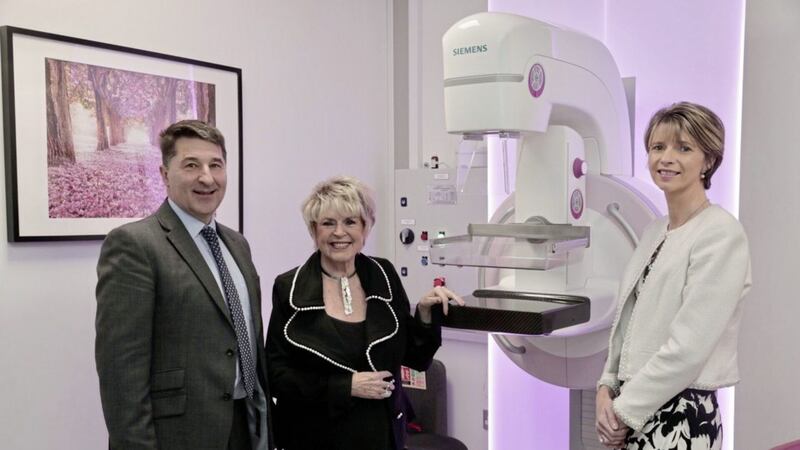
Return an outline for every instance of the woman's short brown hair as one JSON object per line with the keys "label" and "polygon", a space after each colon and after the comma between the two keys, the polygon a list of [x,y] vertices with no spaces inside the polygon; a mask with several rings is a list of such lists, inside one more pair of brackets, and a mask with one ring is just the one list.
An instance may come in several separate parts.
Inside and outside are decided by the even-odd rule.
{"label": "woman's short brown hair", "polygon": [[715,113],[706,107],[698,104],[687,102],[680,102],[661,109],[654,114],[650,120],[644,136],[645,149],[649,152],[652,134],[657,126],[664,124],[675,125],[677,133],[685,132],[700,146],[709,167],[703,174],[703,184],[705,189],[709,189],[711,185],[711,178],[723,160],[725,131],[723,122]]}

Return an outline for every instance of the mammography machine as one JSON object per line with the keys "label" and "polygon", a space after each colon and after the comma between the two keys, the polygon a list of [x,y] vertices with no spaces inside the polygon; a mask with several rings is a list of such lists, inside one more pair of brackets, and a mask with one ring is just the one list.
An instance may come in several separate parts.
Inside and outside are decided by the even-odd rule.
{"label": "mammography machine", "polygon": [[[643,193],[652,190],[632,177],[631,129],[625,90],[614,60],[605,45],[587,36],[525,17],[498,13],[481,13],[464,18],[451,27],[443,37],[445,112],[447,132],[463,135],[466,140],[489,139],[490,151],[516,152],[517,162],[514,190],[485,224],[468,224],[467,234],[434,240],[429,251],[432,264],[480,267],[479,289],[466,297],[466,307],[453,307],[446,323],[449,327],[492,332],[509,359],[542,382],[576,391],[593,390],[606,358],[609,331],[614,315],[619,279],[644,227],[658,215],[658,209]],[[539,430],[564,430],[570,427],[565,418],[554,413]],[[508,165],[490,165],[488,170],[509,181]],[[571,429],[568,449],[586,449]],[[535,435],[515,448],[538,449]],[[574,429],[592,420],[568,419]],[[582,416],[581,407],[568,414]],[[548,408],[533,403],[530,408]]]}

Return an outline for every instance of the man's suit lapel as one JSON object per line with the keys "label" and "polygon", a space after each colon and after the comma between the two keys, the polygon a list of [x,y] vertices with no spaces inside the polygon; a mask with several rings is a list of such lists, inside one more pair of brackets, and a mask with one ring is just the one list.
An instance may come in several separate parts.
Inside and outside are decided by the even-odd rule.
{"label": "man's suit lapel", "polygon": [[213,275],[196,245],[184,226],[166,200],[156,214],[159,221],[166,234],[167,238],[201,282],[204,287],[231,326],[233,325],[229,310],[225,302],[224,297]]}

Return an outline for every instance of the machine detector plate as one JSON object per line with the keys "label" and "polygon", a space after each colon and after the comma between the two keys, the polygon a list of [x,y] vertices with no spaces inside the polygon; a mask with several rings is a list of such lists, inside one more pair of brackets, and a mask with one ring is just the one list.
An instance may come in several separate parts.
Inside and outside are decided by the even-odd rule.
{"label": "machine detector plate", "polygon": [[590,299],[582,296],[559,295],[514,291],[492,290],[481,289],[475,291],[472,295],[464,297],[465,306],[450,305],[448,315],[442,318],[442,323],[445,327],[507,334],[536,335],[548,334],[559,329],[588,322],[590,318]]}

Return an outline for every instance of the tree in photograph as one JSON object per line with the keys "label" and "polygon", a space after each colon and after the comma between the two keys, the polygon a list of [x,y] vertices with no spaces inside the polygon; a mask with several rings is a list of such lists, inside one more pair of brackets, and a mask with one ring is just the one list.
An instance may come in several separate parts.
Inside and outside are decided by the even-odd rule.
{"label": "tree in photograph", "polygon": [[177,114],[176,107],[176,94],[178,79],[163,77],[159,77],[155,79],[156,85],[154,103],[150,115],[150,131],[149,136],[151,145],[158,145],[159,139],[159,133],[168,126],[176,121]]}
{"label": "tree in photograph", "polygon": [[211,84],[206,84],[207,98],[207,110],[208,112],[206,122],[214,126],[216,125],[216,106],[215,85]]}
{"label": "tree in photograph", "polygon": [[110,70],[102,67],[89,65],[88,68],[88,77],[93,89],[95,100],[95,107],[97,143],[96,150],[101,151],[110,149],[110,146],[106,122],[107,110],[106,101],[104,93],[104,86],[107,80]]}
{"label": "tree in photograph", "polygon": [[88,65],[79,63],[69,62],[64,62],[68,82],[67,86],[68,96],[68,100],[71,105],[79,106],[87,110],[94,110],[94,92],[88,77]]}
{"label": "tree in photograph", "polygon": [[140,74],[91,66],[89,71],[101,75],[94,78],[93,87],[96,97],[100,97],[100,101],[96,103],[96,112],[102,114],[102,121],[98,118],[98,125],[102,124],[105,130],[108,141],[108,148],[125,142],[125,119],[120,111],[124,106],[124,97],[130,89],[128,83],[129,79],[141,78]]}
{"label": "tree in photograph", "polygon": [[120,91],[124,89],[123,82],[120,81],[124,72],[117,70],[112,70],[106,79],[106,83],[100,86],[104,101],[104,109],[105,121],[108,127],[109,139],[110,146],[119,145],[125,141],[124,124],[124,120],[119,112]]}
{"label": "tree in photograph", "polygon": [[215,86],[207,83],[195,82],[194,87],[196,111],[196,117],[200,120],[213,125],[215,121],[215,94],[214,90]]}
{"label": "tree in photograph", "polygon": [[75,150],[72,135],[72,128],[67,90],[67,80],[63,61],[46,58],[45,64],[46,76],[46,98],[48,166],[56,166],[66,163],[72,163],[76,162]]}
{"label": "tree in photograph", "polygon": [[118,70],[112,70],[109,75],[106,82],[101,87],[101,92],[105,101],[104,113],[109,135],[109,141],[111,146],[118,145],[126,141],[126,115],[128,107],[128,97],[136,95],[138,87],[142,84],[143,74],[133,72]]}

